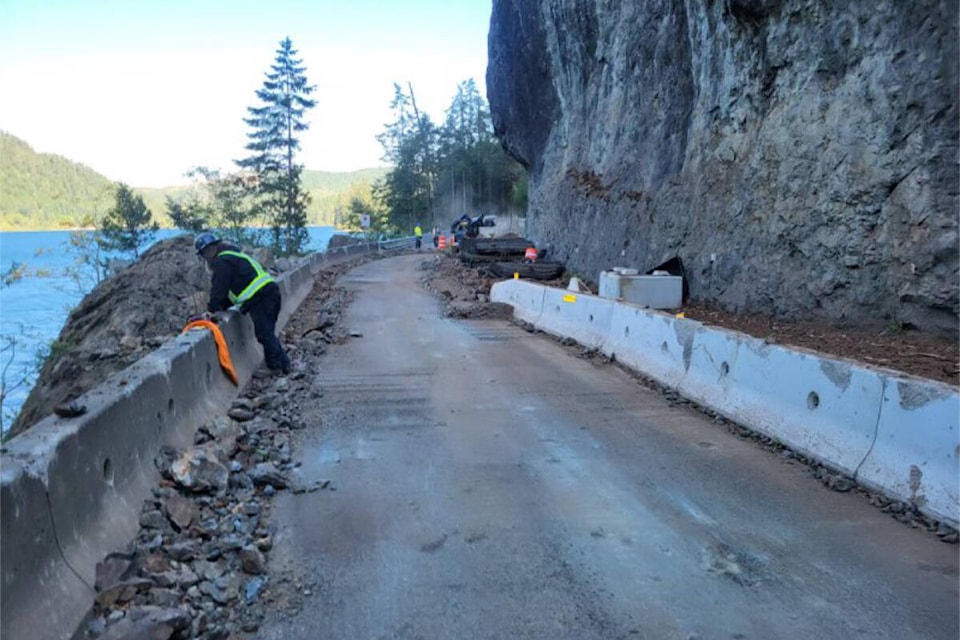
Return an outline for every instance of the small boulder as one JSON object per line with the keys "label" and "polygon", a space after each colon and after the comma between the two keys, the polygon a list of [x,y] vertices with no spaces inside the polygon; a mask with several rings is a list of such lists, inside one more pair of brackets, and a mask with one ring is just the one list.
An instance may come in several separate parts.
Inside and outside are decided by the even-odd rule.
{"label": "small boulder", "polygon": [[240,552],[241,567],[245,573],[253,575],[262,575],[267,572],[266,563],[266,559],[262,552],[255,546],[251,545],[242,548]]}
{"label": "small boulder", "polygon": [[134,555],[123,553],[110,553],[102,561],[97,563],[96,568],[95,589],[98,591],[118,583],[130,576],[133,565]]}
{"label": "small boulder", "polygon": [[256,414],[250,409],[239,407],[234,407],[229,410],[227,414],[229,417],[238,422],[246,422],[253,419]]}
{"label": "small boulder", "polygon": [[147,590],[156,585],[152,580],[144,578],[134,578],[122,581],[107,587],[101,591],[96,596],[96,601],[99,606],[104,609],[110,608],[117,604],[122,604],[131,600],[138,592]]}
{"label": "small boulder", "polygon": [[179,495],[175,495],[165,499],[163,505],[166,515],[179,531],[187,530],[192,523],[199,520],[200,514],[198,507],[192,500]]}
{"label": "small boulder", "polygon": [[218,492],[228,487],[229,471],[225,465],[220,462],[216,449],[212,449],[209,444],[188,450],[172,463],[170,467],[171,478],[181,487],[197,493],[212,492]]}
{"label": "small boulder", "polygon": [[261,486],[268,485],[276,489],[285,489],[288,485],[288,481],[285,475],[280,472],[272,462],[263,462],[258,464],[250,471],[249,475],[255,486]]}
{"label": "small boulder", "polygon": [[176,633],[190,626],[192,619],[188,610],[183,608],[138,607],[130,610],[124,618],[115,624],[107,628],[106,632],[101,636],[101,640],[168,640]]}

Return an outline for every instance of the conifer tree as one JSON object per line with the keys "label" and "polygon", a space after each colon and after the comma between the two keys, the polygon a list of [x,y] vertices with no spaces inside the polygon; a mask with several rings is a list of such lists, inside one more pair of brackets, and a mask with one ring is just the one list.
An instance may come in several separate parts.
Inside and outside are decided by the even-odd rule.
{"label": "conifer tree", "polygon": [[384,150],[383,159],[392,164],[392,169],[376,186],[376,196],[387,211],[388,226],[398,232],[411,228],[415,221],[439,223],[443,226],[463,214],[507,212],[513,209],[523,210],[526,206],[526,176],[523,167],[509,157],[495,138],[487,104],[473,79],[460,83],[442,126],[436,127],[426,115],[417,110],[411,86],[408,94],[394,83],[394,97],[390,105],[395,117],[377,138]]}
{"label": "conifer tree", "polygon": [[275,61],[256,94],[262,106],[248,107],[249,118],[243,120],[253,130],[247,134],[249,141],[245,148],[252,154],[236,162],[239,167],[256,174],[255,189],[261,207],[270,222],[274,249],[283,254],[300,253],[308,241],[306,209],[310,196],[301,186],[301,174],[303,167],[295,162],[295,153],[300,150],[299,134],[307,130],[309,125],[304,119],[306,111],[314,107],[316,102],[308,97],[316,88],[307,83],[304,67],[289,37],[281,41]]}
{"label": "conifer tree", "polygon": [[100,223],[99,236],[97,240],[103,250],[131,253],[135,259],[139,257],[140,248],[151,242],[159,226],[152,218],[152,214],[145,204],[142,196],[135,194],[129,186],[120,182],[116,190],[114,206],[105,214]]}
{"label": "conifer tree", "polygon": [[390,226],[396,231],[412,229],[417,222],[428,220],[431,206],[436,159],[436,142],[438,130],[427,115],[419,113],[414,99],[412,86],[408,95],[399,85],[394,83],[394,97],[390,105],[395,118],[377,138],[384,150],[384,160],[393,164],[393,168],[376,186],[375,190],[378,198],[389,212]]}

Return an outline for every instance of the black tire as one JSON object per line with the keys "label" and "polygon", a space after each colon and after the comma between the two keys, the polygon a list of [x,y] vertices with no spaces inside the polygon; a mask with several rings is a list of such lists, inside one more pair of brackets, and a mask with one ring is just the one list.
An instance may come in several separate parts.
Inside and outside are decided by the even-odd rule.
{"label": "black tire", "polygon": [[481,255],[474,253],[470,253],[462,250],[459,255],[461,262],[468,264],[475,264],[492,263],[502,261],[504,257],[497,255]]}
{"label": "black tire", "polygon": [[473,253],[484,255],[500,255],[504,256],[513,255],[523,255],[525,251],[528,247],[534,247],[535,243],[523,238],[477,238],[473,240],[470,251]]}
{"label": "black tire", "polygon": [[518,273],[521,278],[541,280],[550,280],[558,278],[564,273],[564,264],[556,262],[537,262],[533,263],[515,262],[499,262],[494,264],[493,269],[499,276],[508,278],[513,277],[513,273]]}
{"label": "black tire", "polygon": [[464,238],[460,241],[459,245],[461,249],[461,252],[471,253],[475,253],[477,238]]}

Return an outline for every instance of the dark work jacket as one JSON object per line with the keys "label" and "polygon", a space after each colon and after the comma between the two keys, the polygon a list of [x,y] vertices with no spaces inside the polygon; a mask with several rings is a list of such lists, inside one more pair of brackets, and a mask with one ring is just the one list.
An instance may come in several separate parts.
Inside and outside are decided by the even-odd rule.
{"label": "dark work jacket", "polygon": [[[238,294],[257,276],[256,272],[246,260],[234,256],[218,254],[212,263],[211,291],[207,309],[211,312],[226,310],[232,306],[228,293],[232,291]],[[279,290],[277,283],[270,283],[263,287],[249,300],[244,303],[240,309],[241,313],[247,313],[250,307],[271,290]],[[228,243],[221,243],[219,251],[231,251],[242,252],[240,248]]]}

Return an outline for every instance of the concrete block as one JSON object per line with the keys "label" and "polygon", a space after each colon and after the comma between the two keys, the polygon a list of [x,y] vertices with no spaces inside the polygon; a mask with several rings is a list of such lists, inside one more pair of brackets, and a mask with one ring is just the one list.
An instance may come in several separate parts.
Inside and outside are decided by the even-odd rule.
{"label": "concrete block", "polygon": [[[219,323],[241,385],[237,388],[220,370],[214,339],[208,330],[193,330],[174,338],[130,367],[109,377],[105,382],[76,400],[88,408],[84,415],[67,420],[52,415],[6,443],[2,460],[0,573],[2,577],[0,638],[70,638],[92,603],[96,563],[110,552],[124,549],[137,531],[140,506],[158,479],[153,460],[161,445],[188,446],[198,425],[227,409],[263,358],[249,317],[231,312]],[[280,327],[313,286],[309,262],[277,279],[284,296]]]}
{"label": "concrete block", "polygon": [[[960,522],[960,400],[956,389],[931,381],[898,376],[849,361],[801,349],[789,349],[731,331],[705,327],[700,323],[611,300],[609,330],[600,347],[605,354],[745,426],[765,434],[885,494],[916,504],[923,513],[956,527]],[[578,307],[560,304],[568,292],[510,280],[494,286],[494,300],[514,305],[515,317],[526,318],[541,329],[591,345],[595,337],[584,334],[584,328],[604,317],[605,312],[595,312],[591,322],[585,322],[581,312],[591,308],[584,304]]]}
{"label": "concrete block", "polygon": [[621,299],[629,303],[642,307],[654,309],[676,309],[682,306],[682,280],[681,276],[661,275],[625,275],[610,271],[605,271],[600,273],[599,295],[606,298]]}
{"label": "concrete block", "polygon": [[[2,614],[0,618],[0,638],[70,638],[69,634],[61,635],[47,635],[47,629],[73,629],[89,607],[93,596],[92,584],[86,585],[60,555],[55,528],[47,501],[47,491],[42,479],[27,473],[19,463],[5,457],[0,472],[0,564],[2,568]],[[37,596],[54,606],[38,606]]]}

